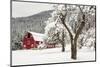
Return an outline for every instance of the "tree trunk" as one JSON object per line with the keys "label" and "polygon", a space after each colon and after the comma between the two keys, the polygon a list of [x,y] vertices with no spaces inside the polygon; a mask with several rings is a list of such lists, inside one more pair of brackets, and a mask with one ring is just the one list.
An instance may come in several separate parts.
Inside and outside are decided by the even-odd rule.
{"label": "tree trunk", "polygon": [[72,40],[71,47],[71,58],[73,59],[77,59],[77,38],[75,38]]}
{"label": "tree trunk", "polygon": [[80,26],[77,31],[74,39],[71,39],[71,58],[73,59],[77,59],[77,40],[79,36],[79,35],[81,32],[85,24],[85,22],[83,20],[80,25]]}
{"label": "tree trunk", "polygon": [[65,47],[63,43],[62,48],[62,52],[65,52]]}
{"label": "tree trunk", "polygon": [[62,52],[65,52],[65,46],[64,35],[64,31],[63,29],[62,36]]}

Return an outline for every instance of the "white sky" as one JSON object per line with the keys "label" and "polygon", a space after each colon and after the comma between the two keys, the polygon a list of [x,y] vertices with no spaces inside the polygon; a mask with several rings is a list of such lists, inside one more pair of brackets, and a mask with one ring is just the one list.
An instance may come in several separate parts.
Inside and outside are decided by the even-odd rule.
{"label": "white sky", "polygon": [[16,1],[12,2],[12,17],[23,17],[28,16],[39,13],[39,12],[53,9],[53,4],[40,3],[36,3],[24,2],[14,2]]}

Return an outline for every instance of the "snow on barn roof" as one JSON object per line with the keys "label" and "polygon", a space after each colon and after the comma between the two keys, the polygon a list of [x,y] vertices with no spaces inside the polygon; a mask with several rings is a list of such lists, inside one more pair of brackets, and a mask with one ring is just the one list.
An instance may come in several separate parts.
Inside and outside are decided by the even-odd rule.
{"label": "snow on barn roof", "polygon": [[44,41],[44,40],[47,36],[44,34],[33,32],[28,32],[31,33],[34,39],[34,40],[39,41]]}

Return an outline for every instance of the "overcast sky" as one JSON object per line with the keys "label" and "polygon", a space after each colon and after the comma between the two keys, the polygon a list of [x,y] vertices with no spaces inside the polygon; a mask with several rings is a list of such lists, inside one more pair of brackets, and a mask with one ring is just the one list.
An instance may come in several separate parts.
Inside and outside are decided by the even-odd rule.
{"label": "overcast sky", "polygon": [[42,11],[51,10],[53,9],[53,4],[40,3],[36,3],[24,2],[14,2],[16,1],[12,2],[12,16],[15,17],[22,17],[29,16],[35,14],[36,14]]}

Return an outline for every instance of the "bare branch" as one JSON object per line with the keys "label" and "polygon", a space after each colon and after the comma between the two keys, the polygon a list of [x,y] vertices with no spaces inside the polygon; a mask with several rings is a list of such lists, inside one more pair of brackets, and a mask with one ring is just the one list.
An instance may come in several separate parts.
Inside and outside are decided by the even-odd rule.
{"label": "bare branch", "polygon": [[82,14],[83,16],[84,14],[80,6],[78,6],[80,10],[80,11]]}
{"label": "bare branch", "polygon": [[81,8],[80,9],[80,5],[79,8],[82,14],[82,22],[80,24],[75,36],[75,40],[77,40],[77,38],[78,38],[80,33],[81,33],[82,30],[85,25],[85,16]]}
{"label": "bare branch", "polygon": [[82,30],[85,25],[85,23],[86,22],[82,21],[77,31],[75,36],[75,40],[77,40],[77,38],[78,38],[80,33],[81,33]]}

